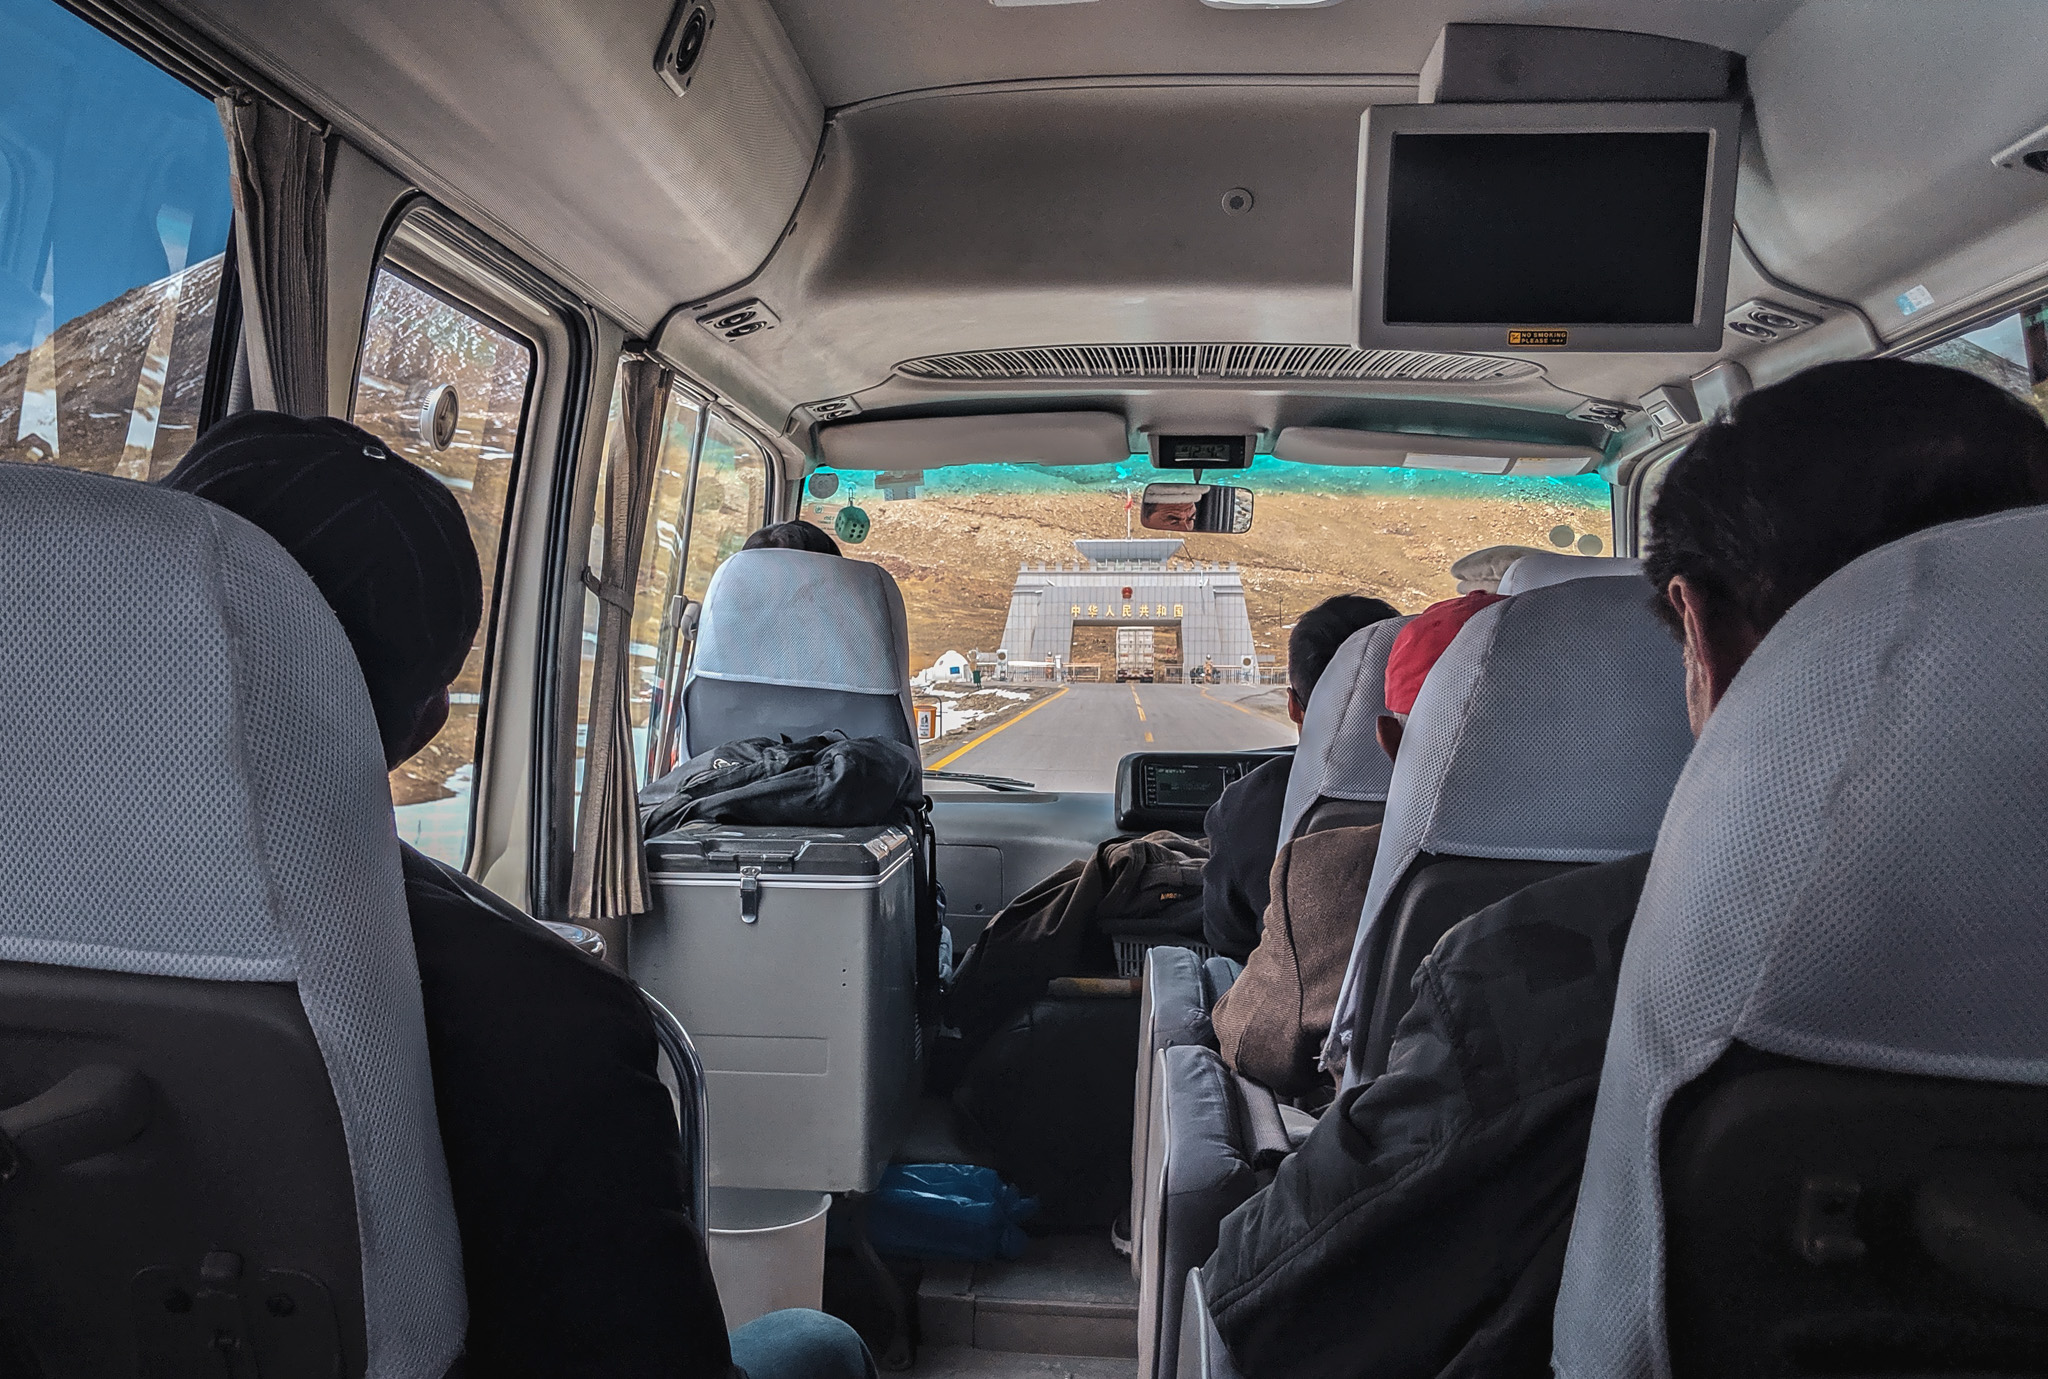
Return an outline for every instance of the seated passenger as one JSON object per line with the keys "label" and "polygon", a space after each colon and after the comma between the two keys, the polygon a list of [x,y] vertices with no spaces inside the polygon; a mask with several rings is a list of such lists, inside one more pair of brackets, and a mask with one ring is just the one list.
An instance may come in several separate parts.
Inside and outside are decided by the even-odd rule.
{"label": "seated passenger", "polygon": [[[1553,1313],[1626,937],[1649,863],[1647,854],[1547,879],[1471,916],[1445,936],[1414,978],[1415,1004],[1400,1024],[1385,1075],[1343,1093],[1269,1187],[1224,1221],[1218,1251],[1201,1273],[1204,1296],[1233,1359],[1247,1376],[1549,1375]],[[2048,500],[2048,430],[2029,406],[1968,373],[1896,360],[1828,364],[1752,395],[1701,434],[1669,470],[1652,508],[1646,569],[1662,611],[1684,643],[1688,711],[1696,734],[1756,645],[1799,598],[1859,556],[1922,528]]]}
{"label": "seated passenger", "polygon": [[795,519],[764,526],[751,533],[742,544],[742,550],[774,548],[808,551],[813,553],[838,556],[843,554],[834,539],[822,529],[807,520]]}
{"label": "seated passenger", "polygon": [[[1327,829],[1302,835],[1281,846],[1272,868],[1263,933],[1236,981],[1217,1003],[1212,1017],[1220,1054],[1227,1065],[1284,1096],[1309,1096],[1331,1085],[1317,1066],[1351,954],[1371,878],[1381,829],[1376,825]],[[1391,760],[1397,755],[1401,730],[1429,671],[1468,619],[1501,597],[1484,591],[1434,604],[1401,629],[1388,653],[1384,694],[1389,711],[1377,724],[1378,742]]]}
{"label": "seated passenger", "polygon": [[[1280,842],[1278,834],[1293,757],[1284,755],[1273,758],[1229,786],[1205,815],[1204,830],[1212,848],[1204,874],[1203,927],[1205,940],[1216,953],[1243,961],[1258,943],[1269,895],[1269,880]],[[1330,598],[1301,615],[1289,636],[1287,708],[1291,721],[1299,727],[1316,682],[1344,642],[1359,629],[1400,614],[1383,600],[1348,593]],[[1207,657],[1194,678],[1215,679],[1212,665]]]}
{"label": "seated passenger", "polygon": [[[681,1145],[669,1095],[658,1076],[655,1029],[633,983],[453,869],[400,846],[442,1139],[462,1242],[469,1307],[465,1373],[473,1379],[507,1376],[731,1376],[736,1363],[754,1379],[873,1375],[864,1346],[846,1324],[813,1312],[775,1312],[728,1335],[699,1227],[689,1216]],[[261,527],[302,565],[336,613],[364,673],[389,765],[394,768],[433,740],[449,714],[448,687],[466,660],[483,610],[478,560],[463,512],[443,484],[390,452],[375,436],[340,421],[248,412],[211,428],[162,484],[208,499]]]}

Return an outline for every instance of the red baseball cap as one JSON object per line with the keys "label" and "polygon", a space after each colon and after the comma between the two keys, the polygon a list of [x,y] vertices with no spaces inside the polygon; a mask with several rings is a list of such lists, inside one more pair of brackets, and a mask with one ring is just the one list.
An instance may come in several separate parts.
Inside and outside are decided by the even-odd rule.
{"label": "red baseball cap", "polygon": [[1488,606],[1505,600],[1508,596],[1476,590],[1458,598],[1437,602],[1415,617],[1398,634],[1390,650],[1385,675],[1385,702],[1389,712],[1405,716],[1411,712],[1425,677],[1465,623]]}

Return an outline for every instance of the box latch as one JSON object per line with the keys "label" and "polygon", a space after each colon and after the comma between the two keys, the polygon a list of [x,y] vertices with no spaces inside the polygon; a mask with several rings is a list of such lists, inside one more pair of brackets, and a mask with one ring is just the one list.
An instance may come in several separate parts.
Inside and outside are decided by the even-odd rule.
{"label": "box latch", "polygon": [[760,866],[746,865],[739,868],[739,894],[742,923],[752,925],[758,921],[761,890],[760,876],[761,870]]}

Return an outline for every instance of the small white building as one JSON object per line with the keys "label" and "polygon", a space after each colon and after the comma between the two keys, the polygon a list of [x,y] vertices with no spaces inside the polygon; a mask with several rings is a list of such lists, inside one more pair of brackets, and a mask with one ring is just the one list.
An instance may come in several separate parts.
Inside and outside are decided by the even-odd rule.
{"label": "small white building", "polygon": [[915,676],[914,681],[919,687],[928,689],[936,685],[947,685],[972,684],[973,677],[971,664],[966,657],[956,651],[949,650],[941,655],[933,665]]}

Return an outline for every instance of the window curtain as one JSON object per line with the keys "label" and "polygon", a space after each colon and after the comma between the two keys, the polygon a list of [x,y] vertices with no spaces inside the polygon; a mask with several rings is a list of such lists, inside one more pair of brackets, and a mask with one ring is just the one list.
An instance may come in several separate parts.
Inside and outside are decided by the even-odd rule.
{"label": "window curtain", "polygon": [[672,373],[652,359],[631,359],[622,364],[620,448],[614,452],[600,501],[604,525],[602,571],[584,573],[584,584],[599,599],[599,617],[584,763],[584,778],[571,872],[569,914],[602,932],[617,963],[625,965],[624,918],[651,909],[651,894],[640,837],[627,674],[638,557],[645,533]]}
{"label": "window curtain", "polygon": [[230,91],[216,100],[230,153],[232,198],[251,399],[253,406],[310,418],[328,413],[326,229],[330,148],[329,135],[272,102],[243,91]]}

